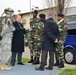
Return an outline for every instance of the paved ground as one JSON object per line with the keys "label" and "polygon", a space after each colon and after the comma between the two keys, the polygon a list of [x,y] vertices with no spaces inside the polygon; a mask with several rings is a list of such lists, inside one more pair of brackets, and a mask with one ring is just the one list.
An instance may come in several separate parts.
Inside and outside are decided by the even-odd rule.
{"label": "paved ground", "polygon": [[[58,75],[63,69],[68,68],[76,68],[76,66],[75,65],[71,65],[65,64],[65,68],[61,69],[59,69],[55,67],[54,66],[54,70],[52,71],[47,70],[43,71],[36,71],[35,68],[37,66],[29,64],[24,64],[26,65],[22,66],[17,65],[13,67],[10,67],[13,69],[9,71],[0,71],[0,75]],[[23,58],[30,58],[30,51],[28,47],[25,47],[25,52],[23,54]]]}
{"label": "paved ground", "polygon": [[55,68],[54,69],[53,71],[47,70],[41,71],[37,71],[35,70],[35,66],[30,64],[25,64],[25,66],[15,65],[17,66],[12,67],[12,70],[8,71],[0,71],[0,75],[58,75],[59,72],[61,72],[61,68],[60,70]]}
{"label": "paved ground", "polygon": [[[23,58],[30,58],[30,51],[28,47],[25,47],[25,52],[23,54]],[[73,65],[65,64],[65,68],[76,68],[76,65]]]}
{"label": "paved ground", "polygon": [[[47,70],[43,71],[36,71],[35,68],[37,66],[29,64],[24,64],[26,65],[22,66],[17,65],[13,67],[9,66],[13,69],[9,71],[0,71],[0,75],[31,75],[29,74],[34,75],[58,75],[59,71],[60,73],[62,69],[53,68],[55,69],[52,71]],[[23,58],[30,58],[30,51],[28,47],[25,47],[25,52],[23,54]],[[0,48],[0,50],[1,50],[1,49]]]}
{"label": "paved ground", "polygon": [[[15,65],[14,67],[9,66],[13,69],[9,71],[0,71],[0,75],[57,75],[62,71],[64,70],[62,69],[69,68],[76,68],[76,66],[75,65],[71,65],[65,64],[65,68],[61,69],[60,69],[56,67],[53,67],[55,68],[51,71],[52,70],[46,70],[46,69],[43,71],[36,71],[35,68],[36,66],[34,65],[29,64],[25,64],[24,66],[19,65]],[[38,64],[37,66],[38,67]]]}

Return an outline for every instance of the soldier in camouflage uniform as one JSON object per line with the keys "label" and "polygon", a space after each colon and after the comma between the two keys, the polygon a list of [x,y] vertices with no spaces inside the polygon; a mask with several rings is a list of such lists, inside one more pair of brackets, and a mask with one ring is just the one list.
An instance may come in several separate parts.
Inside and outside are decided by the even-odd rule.
{"label": "soldier in camouflage uniform", "polygon": [[63,68],[64,66],[63,60],[64,60],[63,48],[66,37],[67,33],[67,26],[64,22],[64,15],[62,14],[58,14],[58,24],[57,22],[59,29],[60,33],[60,37],[59,41],[57,45],[57,48],[55,53],[56,57],[56,64],[55,62],[54,66],[58,66],[59,68]]}
{"label": "soldier in camouflage uniform", "polygon": [[[41,42],[42,32],[44,25],[40,20],[41,19],[37,18],[38,11],[36,9],[33,14],[33,17],[30,22],[30,26],[31,30],[30,32],[30,36],[29,43],[30,41],[29,45],[31,56],[31,61],[30,59],[29,63],[38,64],[39,64],[40,50],[40,46]],[[33,58],[34,56],[34,60]]]}
{"label": "soldier in camouflage uniform", "polygon": [[3,28],[1,34],[2,39],[1,42],[2,51],[0,55],[1,60],[0,67],[1,70],[11,70],[11,68],[10,68],[5,64],[8,64],[9,59],[11,56],[11,46],[13,34],[13,31],[15,31],[15,29],[12,22],[11,18],[12,14],[14,11],[12,9],[8,8],[4,10],[4,12],[6,15],[7,16],[2,19]]}

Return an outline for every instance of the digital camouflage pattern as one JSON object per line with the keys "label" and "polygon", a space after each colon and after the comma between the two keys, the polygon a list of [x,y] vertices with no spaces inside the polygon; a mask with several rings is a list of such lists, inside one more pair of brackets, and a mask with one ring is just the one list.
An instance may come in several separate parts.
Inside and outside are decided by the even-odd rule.
{"label": "digital camouflage pattern", "polygon": [[30,32],[30,36],[29,43],[30,41],[29,47],[31,52],[31,56],[41,57],[40,56],[40,46],[42,37],[42,33],[44,25],[40,20],[41,19],[36,18],[32,18],[30,22],[30,26],[31,30]]}
{"label": "digital camouflage pattern", "polygon": [[[67,26],[64,22],[64,19],[63,19],[58,22],[58,26],[60,33],[60,37],[59,41],[57,45],[56,53],[56,57],[60,60],[58,61],[63,61],[64,57],[63,50],[64,43],[66,38],[67,32],[68,27]],[[63,41],[63,44],[60,43],[60,41]]]}
{"label": "digital camouflage pattern", "polygon": [[[11,55],[11,46],[13,34],[13,31],[15,31],[15,28],[13,26],[12,19],[11,18],[12,14],[14,11],[12,9],[8,8],[6,9],[5,9],[3,14],[1,15],[0,22],[0,37],[2,37],[2,41],[0,38],[1,42],[2,51],[1,49],[0,51],[0,70],[11,70],[11,68],[7,67],[9,66],[5,64],[8,64],[8,61]],[[4,13],[10,15],[8,18],[6,14],[6,17],[2,17]]]}
{"label": "digital camouflage pattern", "polygon": [[0,56],[2,58],[1,61],[1,62],[6,64],[7,62],[8,64],[8,61],[11,56],[11,47],[13,34],[13,31],[15,31],[15,29],[11,20],[10,17],[6,17],[2,19],[3,28],[1,33],[2,41],[1,39],[2,52]]}

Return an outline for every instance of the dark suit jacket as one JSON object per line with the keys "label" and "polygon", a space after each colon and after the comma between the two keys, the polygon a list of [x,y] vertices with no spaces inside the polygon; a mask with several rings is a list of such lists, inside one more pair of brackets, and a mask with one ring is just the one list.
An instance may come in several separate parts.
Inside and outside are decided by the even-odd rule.
{"label": "dark suit jacket", "polygon": [[41,45],[41,49],[44,50],[55,50],[56,48],[56,43],[54,42],[57,37],[59,40],[60,35],[57,24],[56,24],[52,18],[51,18],[47,20],[44,27],[42,39]]}

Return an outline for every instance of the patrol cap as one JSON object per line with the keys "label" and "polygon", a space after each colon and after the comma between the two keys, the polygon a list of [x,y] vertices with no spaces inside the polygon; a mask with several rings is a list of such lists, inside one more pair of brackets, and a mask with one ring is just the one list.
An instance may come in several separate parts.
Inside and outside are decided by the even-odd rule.
{"label": "patrol cap", "polygon": [[64,17],[64,14],[58,14],[59,17]]}
{"label": "patrol cap", "polygon": [[39,17],[41,18],[45,18],[47,16],[44,14],[40,14]]}
{"label": "patrol cap", "polygon": [[6,8],[5,10],[4,8],[4,13],[7,14],[7,13],[11,14],[14,13],[14,10],[10,8]]}
{"label": "patrol cap", "polygon": [[38,11],[36,10],[35,9],[33,13],[38,14]]}

